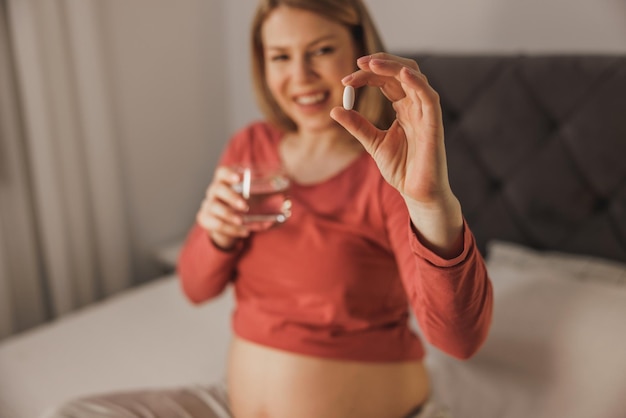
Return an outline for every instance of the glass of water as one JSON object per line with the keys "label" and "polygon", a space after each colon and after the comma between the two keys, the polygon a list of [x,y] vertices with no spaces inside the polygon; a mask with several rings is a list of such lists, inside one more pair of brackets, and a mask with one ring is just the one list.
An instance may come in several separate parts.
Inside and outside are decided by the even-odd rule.
{"label": "glass of water", "polygon": [[232,167],[239,173],[241,181],[233,185],[233,189],[247,201],[249,210],[241,213],[244,223],[254,229],[255,227],[264,228],[272,224],[282,224],[291,216],[291,201],[289,197],[290,181],[283,168],[280,164],[262,163],[253,163],[251,164],[242,164]]}

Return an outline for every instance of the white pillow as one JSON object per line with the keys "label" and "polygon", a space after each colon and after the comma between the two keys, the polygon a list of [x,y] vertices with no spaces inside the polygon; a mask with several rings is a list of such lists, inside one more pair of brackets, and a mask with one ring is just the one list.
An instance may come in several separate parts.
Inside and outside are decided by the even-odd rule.
{"label": "white pillow", "polygon": [[543,386],[542,412],[541,416],[594,417],[611,417],[626,416],[626,401],[622,400],[626,391],[626,264],[594,258],[550,252],[540,252],[514,244],[502,242],[492,242],[488,247],[487,265],[494,289],[494,319],[487,342],[473,361],[482,365],[515,371],[521,379],[529,379]]}

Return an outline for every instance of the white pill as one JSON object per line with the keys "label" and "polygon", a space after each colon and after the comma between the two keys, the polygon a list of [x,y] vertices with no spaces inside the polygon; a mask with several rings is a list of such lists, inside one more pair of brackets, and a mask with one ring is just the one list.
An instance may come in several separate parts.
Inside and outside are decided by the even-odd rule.
{"label": "white pill", "polygon": [[351,86],[347,86],[344,88],[343,97],[343,105],[344,109],[349,110],[353,108],[355,100],[355,91],[353,87]]}

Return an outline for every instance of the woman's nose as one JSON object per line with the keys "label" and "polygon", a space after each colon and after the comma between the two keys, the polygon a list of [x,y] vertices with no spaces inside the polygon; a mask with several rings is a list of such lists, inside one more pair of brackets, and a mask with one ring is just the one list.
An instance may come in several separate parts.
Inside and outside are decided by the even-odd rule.
{"label": "woman's nose", "polygon": [[295,81],[301,82],[305,82],[309,81],[315,77],[315,71],[309,58],[303,58],[298,60],[294,60],[293,64],[292,72],[292,76]]}

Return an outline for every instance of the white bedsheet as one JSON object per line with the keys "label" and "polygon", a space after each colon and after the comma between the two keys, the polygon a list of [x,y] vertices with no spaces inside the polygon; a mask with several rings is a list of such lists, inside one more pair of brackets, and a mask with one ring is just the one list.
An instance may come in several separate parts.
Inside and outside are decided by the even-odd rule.
{"label": "white bedsheet", "polygon": [[230,332],[231,292],[227,292],[218,299],[201,307],[191,306],[183,296],[174,277],[169,276],[139,287],[65,317],[60,320],[18,336],[0,344],[0,418],[35,418],[51,406],[77,396],[127,388],[157,387],[195,383],[211,382],[222,377]]}

